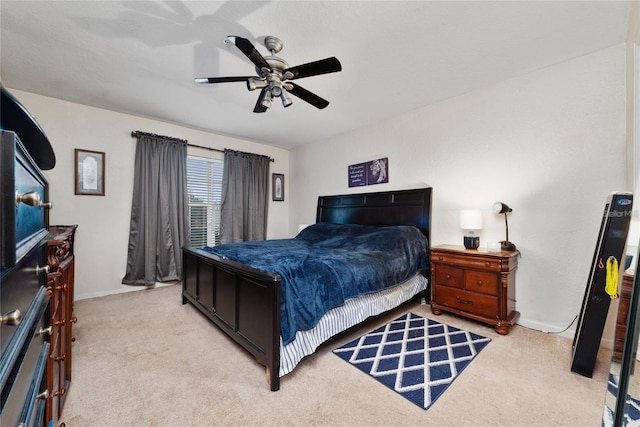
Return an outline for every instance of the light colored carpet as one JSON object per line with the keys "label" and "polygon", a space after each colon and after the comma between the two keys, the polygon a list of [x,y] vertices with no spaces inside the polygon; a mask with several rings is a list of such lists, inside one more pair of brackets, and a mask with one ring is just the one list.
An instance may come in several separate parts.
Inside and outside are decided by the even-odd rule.
{"label": "light colored carpet", "polygon": [[[359,329],[330,342],[308,357],[290,374],[282,378],[280,392],[269,392],[264,368],[188,304],[181,305],[180,285],[77,301],[72,380],[61,421],[68,427],[129,426],[241,426],[330,425],[361,426],[384,425],[480,426],[599,426],[601,421],[610,353],[601,349],[592,380],[570,372],[572,340],[560,336],[533,331],[516,325],[508,336],[500,336],[489,326],[448,315],[433,316],[428,305],[410,304],[381,317]],[[331,350],[397,317],[407,311],[489,337],[493,340],[428,411],[423,410],[332,354]]]}

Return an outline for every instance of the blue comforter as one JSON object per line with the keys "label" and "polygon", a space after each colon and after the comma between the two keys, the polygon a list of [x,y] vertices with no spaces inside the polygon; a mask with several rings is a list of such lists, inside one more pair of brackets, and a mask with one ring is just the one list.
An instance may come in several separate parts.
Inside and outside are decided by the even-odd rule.
{"label": "blue comforter", "polygon": [[265,271],[278,274],[282,277],[281,286],[281,334],[284,346],[293,341],[297,331],[312,329],[327,311],[341,305],[348,299],[394,286],[410,278],[421,270],[428,268],[427,247],[426,237],[415,227],[405,226],[375,227],[350,224],[344,225],[320,223],[304,228],[295,238],[234,243],[202,248],[208,252]]}

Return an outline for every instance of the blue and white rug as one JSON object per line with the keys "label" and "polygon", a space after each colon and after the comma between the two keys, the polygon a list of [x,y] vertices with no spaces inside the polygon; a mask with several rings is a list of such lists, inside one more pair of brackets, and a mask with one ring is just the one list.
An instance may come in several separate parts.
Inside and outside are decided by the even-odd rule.
{"label": "blue and white rug", "polygon": [[491,340],[485,337],[418,316],[411,312],[385,325],[334,350],[335,354],[424,409],[428,409],[478,354]]}
{"label": "blue and white rug", "polygon": [[[627,427],[640,427],[640,400],[634,398],[627,394],[627,397],[624,410],[623,425]],[[608,403],[611,402],[615,407],[616,400],[618,396],[618,390],[619,376],[610,372],[608,379],[607,392],[608,394],[604,402]],[[614,422],[614,410],[605,404],[602,425],[604,427],[613,426]]]}

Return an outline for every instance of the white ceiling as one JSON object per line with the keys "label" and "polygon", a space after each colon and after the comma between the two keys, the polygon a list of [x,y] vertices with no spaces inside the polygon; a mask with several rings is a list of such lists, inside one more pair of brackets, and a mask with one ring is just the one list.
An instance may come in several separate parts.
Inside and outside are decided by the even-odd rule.
{"label": "white ceiling", "polygon": [[[5,86],[61,99],[257,141],[284,148],[288,148],[325,139],[454,96],[626,41],[628,1],[514,1],[261,1],[0,1],[0,76]],[[255,75],[254,65],[234,47],[223,44],[227,34],[249,38],[263,55],[269,55],[262,43],[265,35],[276,35],[285,45],[278,55],[293,66],[336,55],[342,64],[342,72],[296,80],[297,84],[332,102],[322,111],[293,96],[294,104],[285,110],[278,101],[265,114],[252,113],[259,91],[249,92],[243,82],[196,86],[194,77]]]}

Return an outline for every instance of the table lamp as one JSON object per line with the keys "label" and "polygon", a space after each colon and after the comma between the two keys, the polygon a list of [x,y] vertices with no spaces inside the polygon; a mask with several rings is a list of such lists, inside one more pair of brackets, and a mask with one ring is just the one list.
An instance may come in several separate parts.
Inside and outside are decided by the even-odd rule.
{"label": "table lamp", "polygon": [[460,228],[464,230],[469,230],[468,234],[464,236],[464,245],[466,249],[477,249],[479,246],[479,236],[474,235],[474,231],[482,229],[483,224],[482,221],[482,212],[478,209],[466,209],[460,211]]}
{"label": "table lamp", "polygon": [[509,241],[508,234],[508,230],[507,213],[512,212],[512,208],[505,204],[501,202],[495,202],[493,206],[493,211],[498,214],[504,214],[505,219],[506,233],[506,239],[500,242],[502,250],[507,251],[516,251],[516,245]]}

